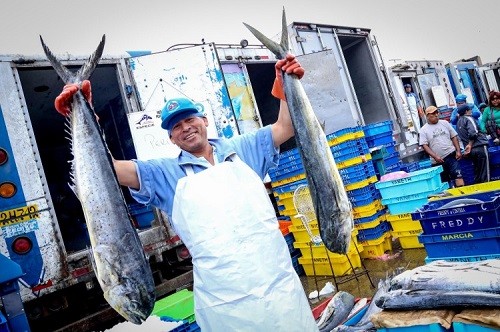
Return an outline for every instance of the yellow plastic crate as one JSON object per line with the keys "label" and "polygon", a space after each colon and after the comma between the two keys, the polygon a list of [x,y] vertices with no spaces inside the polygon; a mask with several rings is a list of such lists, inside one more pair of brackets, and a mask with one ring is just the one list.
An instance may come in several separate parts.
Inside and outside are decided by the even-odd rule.
{"label": "yellow plastic crate", "polygon": [[[321,257],[325,257],[329,256],[331,258],[338,258],[343,255],[331,252],[322,244],[316,245],[312,244],[311,247],[309,245],[311,242],[309,238],[307,242],[299,242],[297,241],[293,243],[293,247],[300,250],[303,257],[309,258],[314,257],[314,258]],[[355,252],[363,252],[363,246],[358,244],[357,240],[355,240],[355,235],[351,240],[349,248],[348,253]],[[311,248],[312,250],[312,257],[311,254]]]}
{"label": "yellow plastic crate", "polygon": [[386,233],[379,238],[371,240],[360,242],[363,246],[363,252],[360,252],[360,256],[363,258],[374,258],[382,256],[385,252],[392,249],[392,242],[390,233]]}
{"label": "yellow plastic crate", "polygon": [[365,137],[364,131],[362,130],[355,132],[347,133],[343,135],[329,139],[328,142],[329,146],[337,145],[350,140],[354,140],[360,138]]}
{"label": "yellow plastic crate", "polygon": [[278,206],[282,206],[287,210],[295,209],[294,201],[293,200],[293,195],[292,197],[284,198],[277,200],[276,202]]}
{"label": "yellow plastic crate", "polygon": [[[497,181],[493,181],[484,183],[465,186],[456,188],[452,188],[445,191],[446,192],[454,196],[457,196],[473,194],[480,192],[495,191],[500,191],[500,180],[495,180]],[[436,200],[436,197],[431,198]]]}
{"label": "yellow plastic crate", "polygon": [[380,210],[382,210],[384,206],[381,204],[381,200],[376,200],[371,203],[363,206],[355,207],[352,209],[353,213],[353,218],[356,219],[373,216],[376,213]]}
{"label": "yellow plastic crate", "polygon": [[[309,235],[306,230],[304,225],[301,222],[300,225],[294,225],[292,221],[292,225],[289,228],[290,232],[292,232],[294,236],[295,241],[300,242],[310,242],[311,240]],[[309,227],[313,235],[319,235],[319,230],[318,225],[316,221],[312,221],[314,222],[309,223]]]}
{"label": "yellow plastic crate", "polygon": [[297,175],[277,181],[271,182],[271,186],[274,187],[275,187],[287,184],[301,180],[306,178],[306,177],[305,173],[302,173]]}
{"label": "yellow plastic crate", "polygon": [[361,259],[358,253],[356,251],[352,252],[349,252],[348,255],[340,255],[336,258],[330,258],[330,260],[327,256],[321,257],[314,257],[314,259],[309,258],[305,257],[299,257],[298,260],[299,264],[301,264],[307,276],[333,276],[332,269],[336,277],[338,277],[349,274],[353,273],[353,268],[361,267]]}
{"label": "yellow plastic crate", "polygon": [[377,182],[378,180],[376,175],[373,176],[364,180],[349,184],[345,186],[346,191],[349,191],[357,189],[363,188],[369,185]]}
{"label": "yellow plastic crate", "polygon": [[387,221],[391,222],[392,221],[404,220],[408,219],[412,219],[411,213],[397,214],[393,214],[387,213],[386,215]]}
{"label": "yellow plastic crate", "polygon": [[336,162],[338,169],[343,169],[351,166],[360,164],[368,161],[372,159],[371,154],[368,153],[368,154],[363,155],[340,162]]}
{"label": "yellow plastic crate", "polygon": [[417,220],[413,220],[410,213],[405,213],[407,214],[401,214],[395,215],[387,214],[387,221],[389,221],[392,227],[393,232],[394,231],[403,231],[418,230],[422,231],[421,223]]}
{"label": "yellow plastic crate", "polygon": [[392,231],[392,236],[395,238],[399,238],[400,244],[403,249],[422,248],[424,247],[424,245],[418,241],[418,235],[422,233],[422,230],[411,230],[407,231]]}
{"label": "yellow plastic crate", "polygon": [[370,222],[367,222],[358,224],[354,224],[354,227],[359,230],[360,229],[368,229],[373,228],[379,225],[381,222],[386,221],[386,215],[384,214],[382,215],[376,219]]}

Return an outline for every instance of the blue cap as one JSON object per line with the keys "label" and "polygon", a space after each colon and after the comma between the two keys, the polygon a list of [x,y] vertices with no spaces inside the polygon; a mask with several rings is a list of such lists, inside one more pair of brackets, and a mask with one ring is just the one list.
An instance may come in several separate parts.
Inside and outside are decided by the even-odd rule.
{"label": "blue cap", "polygon": [[480,109],[488,107],[487,106],[487,104],[485,103],[480,103],[478,107]]}
{"label": "blue cap", "polygon": [[162,110],[161,115],[162,122],[161,127],[169,131],[180,121],[192,116],[204,117],[205,115],[201,112],[203,109],[202,105],[196,105],[190,100],[186,98],[181,97],[168,100]]}
{"label": "blue cap", "polygon": [[457,94],[455,98],[456,100],[456,102],[465,102],[467,100],[467,96],[464,94]]}
{"label": "blue cap", "polygon": [[406,88],[410,87],[411,89],[411,85],[409,84],[404,84],[404,88]]}
{"label": "blue cap", "polygon": [[465,111],[467,111],[471,109],[469,105],[467,104],[462,104],[464,105],[460,105],[457,109],[457,113],[462,116],[463,115],[467,112]]}

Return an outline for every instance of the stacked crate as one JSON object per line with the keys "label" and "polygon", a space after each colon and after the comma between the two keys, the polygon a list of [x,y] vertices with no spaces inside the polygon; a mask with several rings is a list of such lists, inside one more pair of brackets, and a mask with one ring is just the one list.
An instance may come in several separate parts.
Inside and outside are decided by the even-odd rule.
{"label": "stacked crate", "polygon": [[418,210],[411,214],[414,219],[419,219],[423,232],[419,237],[419,241],[423,244],[427,254],[426,262],[442,259],[452,261],[475,261],[493,258],[500,259],[500,180],[482,184],[450,189],[448,193],[456,196],[441,198],[434,198]]}
{"label": "stacked crate", "polygon": [[500,180],[500,146],[495,146],[493,145],[488,148],[489,159],[490,163],[490,171],[491,179],[492,181],[496,180]]}
{"label": "stacked crate", "polygon": [[386,205],[390,214],[387,218],[391,225],[392,229],[392,237],[400,239],[400,243],[404,249],[415,248],[421,247],[418,240],[418,236],[422,231],[420,225],[409,214],[427,203],[429,195],[436,194],[448,189],[448,184],[441,181],[440,174],[443,170],[442,166],[437,166],[408,173],[406,176],[398,179],[377,182],[375,186],[380,192],[382,199],[382,204]]}
{"label": "stacked crate", "polygon": [[[354,272],[351,267],[362,267],[359,254],[364,249],[357,241],[357,230],[353,230],[351,245],[346,256],[329,252],[322,243],[318,245],[313,244],[293,204],[294,191],[301,185],[307,185],[306,174],[297,148],[280,153],[278,168],[269,172],[274,195],[276,199],[280,215],[289,217],[292,224],[289,229],[295,238],[294,247],[300,250],[301,255],[298,259],[305,271],[306,275],[332,275],[332,269],[336,277]],[[354,190],[362,188],[377,181],[376,175],[372,165],[365,161],[370,161],[371,157],[361,127],[353,127],[340,130],[326,136],[341,177],[347,190]],[[348,195],[351,204],[356,206],[364,203],[361,196]],[[317,220],[313,220],[308,224],[314,235],[319,235]]]}
{"label": "stacked crate", "polygon": [[365,134],[365,138],[373,158],[373,162],[378,178],[384,174],[400,170],[401,162],[398,149],[396,149],[396,143],[393,137],[393,122],[389,120],[375,123],[364,126],[363,130]]}
{"label": "stacked crate", "polygon": [[392,249],[392,245],[390,240],[389,227],[386,221],[385,216],[386,212],[380,200],[381,196],[374,186],[374,183],[378,180],[375,168],[371,161],[372,157],[368,144],[365,138],[365,130],[361,127],[356,127],[352,128],[348,128],[327,136],[329,142],[340,174],[344,183],[347,195],[352,207],[355,229],[357,232],[357,241],[364,247],[360,254],[361,258],[370,258],[380,256],[386,251]]}

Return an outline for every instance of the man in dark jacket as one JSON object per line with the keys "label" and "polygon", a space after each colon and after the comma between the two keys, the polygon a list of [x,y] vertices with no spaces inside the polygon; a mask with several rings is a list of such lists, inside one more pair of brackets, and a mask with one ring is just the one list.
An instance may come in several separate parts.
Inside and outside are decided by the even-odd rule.
{"label": "man in dark jacket", "polygon": [[488,152],[488,139],[485,133],[481,132],[478,120],[473,117],[471,107],[467,104],[463,104],[458,107],[457,112],[460,115],[458,119],[456,127],[458,135],[464,146],[464,156],[472,161],[474,168],[474,183],[481,183],[490,181],[489,159]]}

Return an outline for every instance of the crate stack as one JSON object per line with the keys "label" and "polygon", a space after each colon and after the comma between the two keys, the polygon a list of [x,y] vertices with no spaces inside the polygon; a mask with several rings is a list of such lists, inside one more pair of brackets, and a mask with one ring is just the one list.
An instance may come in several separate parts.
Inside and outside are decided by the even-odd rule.
{"label": "crate stack", "polygon": [[[424,232],[418,236],[419,240],[423,245],[427,253],[426,263],[436,260],[461,261],[469,262],[494,258],[500,259],[500,180],[487,183],[451,189],[447,192],[455,196],[443,198],[436,198],[432,199],[418,210],[411,213],[413,219],[418,219]],[[480,187],[480,191],[475,189]]]}
{"label": "crate stack", "polygon": [[393,122],[389,120],[366,125],[362,128],[365,134],[365,138],[372,155],[372,161],[378,178],[384,174],[400,170],[401,162],[398,149],[396,147],[396,143],[393,137]]}
{"label": "crate stack", "polygon": [[[357,240],[358,229],[353,230],[351,245],[347,255],[340,255],[329,252],[323,244],[309,248],[311,240],[300,218],[296,217],[298,213],[295,208],[293,202],[294,191],[301,185],[307,185],[306,174],[297,148],[279,154],[279,167],[269,172],[274,195],[276,199],[280,215],[289,217],[292,224],[289,228],[295,239],[294,247],[300,250],[302,256],[298,258],[299,262],[304,268],[306,275],[333,275],[329,264],[331,260],[335,275],[340,276],[353,272],[347,257],[354,267],[361,267],[361,258],[358,254],[364,249]],[[354,207],[370,203],[375,199],[370,196],[378,194],[373,185],[377,180],[373,166],[370,162],[371,156],[364,137],[364,133],[361,127],[345,128],[326,136],[338,169],[347,191],[349,199]],[[317,222],[313,220],[309,225],[314,235],[319,235]],[[358,189],[365,189],[362,193]],[[353,195],[349,191],[354,191]],[[368,187],[371,183],[372,188]]]}
{"label": "crate stack", "polygon": [[387,235],[388,227],[385,218],[385,210],[380,201],[381,197],[374,184],[377,180],[376,171],[371,161],[372,157],[368,144],[365,138],[365,133],[362,127],[354,127],[345,129],[326,136],[329,142],[338,168],[343,181],[348,198],[352,206],[356,239],[362,246],[363,250],[359,254],[361,258],[369,258],[382,255],[387,250],[392,250],[391,242]]}
{"label": "crate stack", "polygon": [[382,199],[382,204],[387,206],[389,213],[386,218],[391,225],[392,231],[391,233],[394,238],[398,238],[403,249],[417,248],[422,247],[418,240],[418,236],[422,233],[422,229],[417,219],[412,218],[411,213],[428,202],[428,196],[442,192],[448,188],[448,184],[441,181],[440,174],[443,170],[442,166],[438,166],[411,172],[401,178],[378,182],[374,185],[380,192]]}
{"label": "crate stack", "polygon": [[492,181],[496,180],[500,180],[500,146],[491,145],[488,149],[489,158],[490,162],[490,171],[491,179]]}

